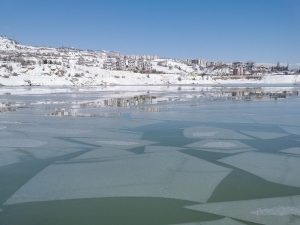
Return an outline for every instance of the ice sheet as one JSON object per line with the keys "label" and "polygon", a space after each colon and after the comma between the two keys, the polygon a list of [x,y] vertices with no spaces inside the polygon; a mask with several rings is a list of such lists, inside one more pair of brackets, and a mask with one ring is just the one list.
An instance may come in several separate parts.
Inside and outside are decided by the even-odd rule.
{"label": "ice sheet", "polygon": [[300,127],[285,126],[281,126],[281,128],[285,130],[287,132],[291,134],[300,135]]}
{"label": "ice sheet", "polygon": [[89,144],[98,145],[99,147],[103,146],[122,149],[127,149],[139,147],[147,145],[156,144],[157,142],[143,140],[131,139],[122,139],[122,136],[118,135],[117,138],[104,139],[96,138],[72,138],[75,140],[81,141]]}
{"label": "ice sheet", "polygon": [[184,136],[188,138],[193,138],[212,139],[236,139],[234,140],[243,139],[253,139],[244,135],[243,135],[231,130],[214,127],[204,126],[196,126],[198,127],[193,127],[185,129],[184,132]]}
{"label": "ice sheet", "polygon": [[277,155],[262,153],[249,152],[236,155],[217,160],[224,163],[241,169],[256,175],[268,181],[291,186],[300,187],[300,158],[281,155]]}
{"label": "ice sheet", "polygon": [[284,150],[279,151],[285,153],[297,154],[295,155],[300,155],[300,147],[295,147],[293,148],[286,149]]}
{"label": "ice sheet", "polygon": [[[187,223],[183,224],[175,224],[178,225],[246,225],[243,223],[241,223],[237,221],[226,217],[227,218],[225,218],[218,220],[202,222]],[[174,223],[173,225],[175,225]]]}
{"label": "ice sheet", "polygon": [[197,149],[205,151],[216,152],[229,153],[227,154],[242,152],[248,151],[252,151],[257,150],[253,148],[238,141],[232,140],[202,140],[204,141],[200,141],[186,145],[185,147]]}
{"label": "ice sheet", "polygon": [[300,224],[299,209],[300,211],[300,196],[292,196],[288,197],[284,197],[263,199],[250,200],[244,201],[236,201],[216,203],[204,204],[184,207],[186,208],[195,210],[203,212],[211,213],[220,215],[252,222],[270,225],[295,225]]}
{"label": "ice sheet", "polygon": [[250,131],[241,131],[241,132],[254,137],[262,139],[273,139],[281,137],[287,136],[287,134],[278,133],[266,132]]}
{"label": "ice sheet", "polygon": [[113,157],[126,157],[136,155],[133,153],[125,150],[114,148],[106,147],[102,147],[94,150],[92,150],[75,158],[74,158],[70,161],[89,160],[93,161],[98,160],[105,160],[109,159]]}
{"label": "ice sheet", "polygon": [[173,151],[184,150],[185,148],[176,147],[166,146],[146,146],[144,152],[147,153],[154,153],[158,152]]}
{"label": "ice sheet", "polygon": [[206,202],[219,184],[231,171],[231,170],[182,153],[177,151],[170,151],[156,154],[150,154],[134,155],[131,157],[113,157],[101,162],[83,162],[78,159],[67,162],[62,162],[51,165],[38,174],[16,192],[5,204],[13,204],[25,202],[45,201],[54,200],[103,197],[155,197],[172,198],[200,202]]}
{"label": "ice sheet", "polygon": [[0,142],[0,147],[12,147],[10,148],[19,147],[27,148],[34,147],[38,147],[42,146],[46,144],[46,142],[38,140],[30,139],[1,139]]}

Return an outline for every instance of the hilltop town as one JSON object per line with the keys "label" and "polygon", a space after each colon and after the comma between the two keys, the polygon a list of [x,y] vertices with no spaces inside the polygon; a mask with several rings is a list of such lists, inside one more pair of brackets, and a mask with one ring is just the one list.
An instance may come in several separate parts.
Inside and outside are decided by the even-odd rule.
{"label": "hilltop town", "polygon": [[133,85],[137,84],[141,85],[170,84],[206,84],[239,83],[290,83],[299,84],[300,78],[298,81],[299,70],[290,69],[288,64],[283,65],[278,62],[277,65],[272,66],[257,64],[252,61],[246,62],[236,61],[231,63],[219,62],[213,62],[205,60],[195,59],[187,59],[183,60],[166,58],[162,58],[157,55],[128,55],[115,51],[103,51],[82,50],[66,47],[56,48],[43,46],[41,47],[25,46],[20,44],[14,40],[1,36],[0,39],[0,85]]}

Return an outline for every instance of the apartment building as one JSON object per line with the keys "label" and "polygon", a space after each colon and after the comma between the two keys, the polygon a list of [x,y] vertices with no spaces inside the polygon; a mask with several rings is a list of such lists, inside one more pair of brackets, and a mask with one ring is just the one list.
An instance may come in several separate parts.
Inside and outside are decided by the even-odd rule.
{"label": "apartment building", "polygon": [[113,58],[108,58],[104,63],[103,68],[107,70],[116,70],[117,68],[117,60]]}

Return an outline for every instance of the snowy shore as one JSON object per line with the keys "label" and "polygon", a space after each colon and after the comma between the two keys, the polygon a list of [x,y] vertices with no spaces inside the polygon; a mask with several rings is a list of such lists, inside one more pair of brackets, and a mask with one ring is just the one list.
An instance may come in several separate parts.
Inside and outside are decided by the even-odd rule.
{"label": "snowy shore", "polygon": [[0,77],[0,86],[25,86],[29,85],[36,86],[69,86],[76,85],[74,86],[91,85],[166,85],[181,85],[194,84],[198,85],[237,84],[285,84],[292,85],[296,82],[300,81],[300,75],[265,75],[260,79],[223,79],[213,78],[209,76],[200,77],[200,76],[194,78],[186,76],[182,76],[178,79],[179,76],[174,74],[151,74],[149,75],[130,72],[113,71],[109,71],[98,69],[100,73],[98,76],[93,76],[88,74],[81,77],[71,77],[63,76],[63,77],[38,74],[20,74],[17,76],[4,76]]}

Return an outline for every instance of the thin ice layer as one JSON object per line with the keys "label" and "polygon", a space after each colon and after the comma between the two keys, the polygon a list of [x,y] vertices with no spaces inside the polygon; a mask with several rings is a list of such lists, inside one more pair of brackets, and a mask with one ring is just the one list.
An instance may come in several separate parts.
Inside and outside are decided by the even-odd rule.
{"label": "thin ice layer", "polygon": [[115,148],[126,149],[135,148],[147,145],[156,144],[157,142],[143,140],[131,139],[122,139],[122,135],[119,135],[115,138],[111,138],[109,139],[105,138],[99,139],[101,138],[74,138],[72,139],[76,140],[90,144],[95,145],[109,147]]}
{"label": "thin ice layer", "polygon": [[253,139],[249,137],[236,132],[231,130],[214,127],[202,126],[196,126],[198,127],[193,127],[185,129],[184,132],[184,136],[188,138],[193,138],[212,139],[236,139],[234,140],[243,139]]}
{"label": "thin ice layer", "polygon": [[281,128],[285,130],[287,132],[291,134],[300,135],[300,127],[285,126],[281,126]]}
{"label": "thin ice layer", "polygon": [[20,148],[18,147],[23,148],[38,147],[42,146],[46,144],[46,142],[38,140],[30,139],[0,139],[0,147],[9,147],[16,148],[14,147]]}
{"label": "thin ice layer", "polygon": [[257,150],[249,146],[238,141],[232,140],[202,140],[204,141],[200,141],[189,144],[183,147],[193,148],[205,151],[216,152],[229,153],[227,154],[242,152],[248,151],[252,151]]}
{"label": "thin ice layer", "polygon": [[125,150],[114,148],[106,147],[102,147],[90,151],[86,153],[72,159],[71,161],[88,160],[92,161],[101,160],[107,160],[111,158],[118,157],[126,157],[136,155],[133,153]]}
{"label": "thin ice layer", "polygon": [[175,151],[184,150],[185,148],[176,147],[166,146],[146,146],[144,152],[147,153],[165,152],[166,151]]}
{"label": "thin ice layer", "polygon": [[218,220],[202,222],[187,223],[183,224],[176,224],[179,225],[245,225],[245,224],[232,219],[225,217],[227,218],[225,218]]}
{"label": "thin ice layer", "polygon": [[55,200],[104,197],[158,197],[179,199],[200,202],[206,202],[219,184],[231,171],[231,170],[176,151],[171,151],[162,153],[154,154],[133,155],[132,157],[115,157],[102,161],[97,162],[88,161],[84,162],[78,158],[69,162],[62,162],[51,165],[38,174],[16,192],[5,204],[14,204],[26,202],[46,201]]}
{"label": "thin ice layer", "polygon": [[261,139],[273,139],[283,137],[288,135],[286,134],[280,133],[266,132],[250,131],[241,131],[241,132],[254,137]]}
{"label": "thin ice layer", "polygon": [[295,148],[284,149],[286,150],[281,150],[280,152],[293,154],[298,155],[300,155],[300,147],[293,147]]}
{"label": "thin ice layer", "polygon": [[288,197],[271,198],[265,199],[260,199],[241,201],[235,201],[216,203],[203,204],[184,207],[186,208],[203,212],[211,213],[229,217],[262,224],[273,225],[295,225],[300,224],[300,219],[299,215],[300,211],[300,196],[290,196]]}
{"label": "thin ice layer", "polygon": [[219,161],[246,171],[256,175],[268,181],[291,186],[300,187],[300,158],[281,155],[276,155],[263,153],[247,152],[249,153],[244,153],[225,158],[218,160]]}

